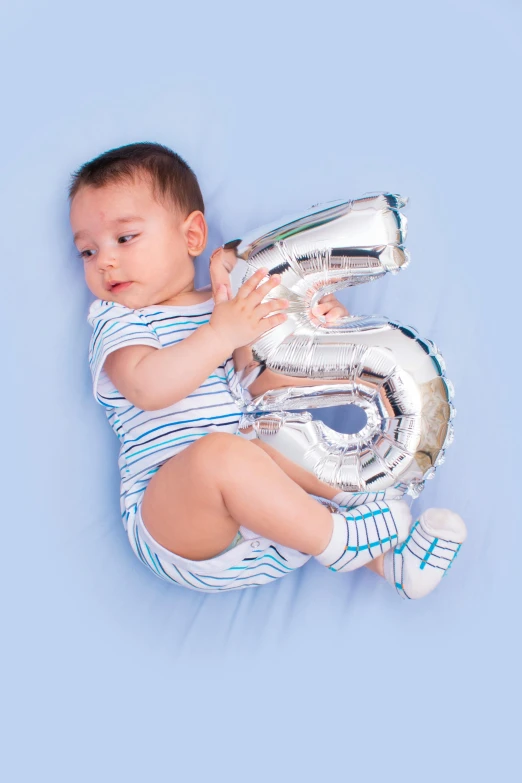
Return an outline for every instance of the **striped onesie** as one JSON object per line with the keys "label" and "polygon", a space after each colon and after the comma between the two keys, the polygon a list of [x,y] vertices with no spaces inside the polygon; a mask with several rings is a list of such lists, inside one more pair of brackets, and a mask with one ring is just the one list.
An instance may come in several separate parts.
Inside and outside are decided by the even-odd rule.
{"label": "striped onesie", "polygon": [[255,586],[270,582],[303,565],[311,556],[277,544],[240,525],[238,537],[227,550],[213,558],[202,561],[187,560],[164,548],[152,538],[145,527],[140,512],[142,499],[149,481],[163,463],[199,438],[211,432],[230,432],[241,436],[242,406],[252,398],[249,392],[241,386],[239,375],[235,370],[232,356],[228,358],[195,390],[185,398],[162,410],[145,411],[135,406],[116,389],[103,369],[104,360],[113,350],[132,345],[148,345],[160,349],[181,341],[201,325],[209,322],[215,301],[211,298],[197,304],[182,306],[155,305],[133,310],[114,302],[95,300],[89,309],[88,320],[93,329],[89,347],[89,361],[95,399],[104,409],[110,424],[121,442],[118,463],[121,478],[120,505],[123,523],[133,550],[140,560],[162,579],[197,590],[211,592]]}

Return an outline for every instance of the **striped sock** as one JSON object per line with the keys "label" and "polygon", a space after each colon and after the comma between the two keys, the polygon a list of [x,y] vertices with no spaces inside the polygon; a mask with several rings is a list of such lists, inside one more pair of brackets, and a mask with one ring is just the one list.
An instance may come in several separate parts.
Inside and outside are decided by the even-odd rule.
{"label": "striped sock", "polygon": [[385,490],[377,491],[353,492],[341,491],[331,500],[340,506],[348,508],[352,508],[363,504],[382,500],[387,501],[403,498],[404,492],[398,489],[392,487]]}
{"label": "striped sock", "polygon": [[401,597],[408,599],[415,599],[423,597],[432,591],[447,572],[465,540],[467,533],[465,523],[459,515],[446,509],[433,508],[424,512],[414,524],[406,540],[400,545],[386,553],[384,559],[384,574],[387,581],[394,586]]}
{"label": "striped sock", "polygon": [[334,571],[350,571],[359,568],[403,541],[407,538],[411,523],[411,514],[408,506],[404,501],[392,500],[388,502],[378,501],[360,505],[351,511],[332,512],[333,526],[332,537],[324,551],[315,557],[320,563]]}

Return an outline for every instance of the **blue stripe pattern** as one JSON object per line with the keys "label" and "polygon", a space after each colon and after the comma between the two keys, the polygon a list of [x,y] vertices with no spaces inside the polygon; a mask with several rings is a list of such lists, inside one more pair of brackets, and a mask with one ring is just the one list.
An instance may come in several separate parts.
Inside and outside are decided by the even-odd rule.
{"label": "blue stripe pattern", "polygon": [[[191,306],[152,306],[133,310],[115,302],[95,300],[90,307],[87,319],[93,329],[89,346],[89,364],[93,381],[93,391],[96,401],[103,407],[109,422],[120,442],[118,465],[121,478],[120,504],[123,523],[127,528],[129,510],[146,487],[150,479],[163,463],[195,441],[211,432],[224,432],[237,433],[242,417],[242,408],[251,398],[248,392],[242,388],[235,370],[232,355],[215,369],[202,384],[184,399],[160,410],[144,411],[136,407],[119,392],[102,368],[108,355],[119,348],[132,345],[144,345],[159,349],[175,344],[189,336],[200,326],[209,322],[215,302],[210,298]],[[151,565],[156,561],[143,551],[145,559]]]}
{"label": "blue stripe pattern", "polygon": [[[343,553],[332,563],[327,566],[333,571],[349,571],[360,567],[391,548],[398,539],[397,527],[389,506],[381,501],[372,501],[353,509],[340,512],[346,521],[346,542]],[[338,508],[347,508],[343,505]]]}
{"label": "blue stripe pattern", "polygon": [[451,541],[435,537],[430,542],[431,536],[426,538],[427,534],[420,525],[420,520],[417,520],[411,529],[409,535],[403,543],[395,548],[394,552],[393,565],[395,580],[395,586],[399,594],[404,598],[409,599],[410,597],[407,593],[404,586],[404,555],[402,554],[405,549],[418,561],[420,570],[424,570],[428,566],[443,571],[442,577],[446,576],[462,545]]}
{"label": "blue stripe pattern", "polygon": [[160,555],[151,549],[145,538],[148,533],[144,529],[141,514],[141,506],[142,492],[135,503],[127,510],[126,529],[133,550],[138,557],[156,576],[172,584],[202,592],[222,592],[248,588],[270,583],[296,570],[309,560],[311,556],[283,546],[262,537],[243,541],[236,547],[207,561],[196,562],[187,560],[164,549]]}

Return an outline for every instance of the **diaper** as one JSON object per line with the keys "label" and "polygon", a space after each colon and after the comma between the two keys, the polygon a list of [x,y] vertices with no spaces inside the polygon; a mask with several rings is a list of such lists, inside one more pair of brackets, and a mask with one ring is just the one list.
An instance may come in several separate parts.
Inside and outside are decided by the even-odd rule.
{"label": "diaper", "polygon": [[257,534],[244,526],[240,526],[234,541],[221,553],[209,559],[195,561],[184,558],[165,548],[154,539],[144,525],[141,513],[141,502],[137,502],[129,509],[127,517],[127,535],[133,551],[142,563],[162,580],[195,590],[206,592],[216,592],[258,586],[273,582],[299,568],[307,562],[311,556],[280,544]]}

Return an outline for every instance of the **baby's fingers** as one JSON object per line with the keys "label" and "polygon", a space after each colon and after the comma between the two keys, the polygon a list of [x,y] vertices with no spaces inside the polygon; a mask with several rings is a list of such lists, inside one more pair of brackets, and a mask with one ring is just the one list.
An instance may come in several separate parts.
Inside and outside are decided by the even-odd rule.
{"label": "baby's fingers", "polygon": [[349,315],[348,311],[342,307],[335,307],[328,311],[325,315],[326,321],[329,322],[337,320],[339,318]]}
{"label": "baby's fingers", "polygon": [[323,297],[312,309],[312,314],[318,317],[325,316],[327,321],[337,320],[337,318],[350,315],[349,311],[334,297],[330,298]]}
{"label": "baby's fingers", "polygon": [[230,300],[230,296],[227,285],[221,284],[217,286],[213,297],[216,305],[222,302]]}
{"label": "baby's fingers", "polygon": [[255,290],[263,278],[268,275],[268,268],[259,268],[239,289],[237,295],[238,298],[243,299],[247,297],[251,292]]}
{"label": "baby's fingers", "polygon": [[277,299],[272,299],[260,305],[256,308],[256,312],[263,316],[276,310],[286,309],[289,304],[289,300],[284,298],[279,298]]}
{"label": "baby's fingers", "polygon": [[263,318],[260,323],[265,327],[263,333],[279,325],[285,321],[289,316],[285,313],[277,313],[269,317]]}

